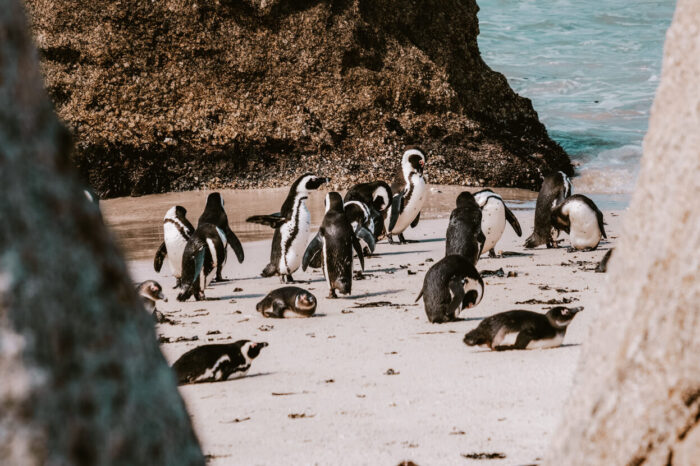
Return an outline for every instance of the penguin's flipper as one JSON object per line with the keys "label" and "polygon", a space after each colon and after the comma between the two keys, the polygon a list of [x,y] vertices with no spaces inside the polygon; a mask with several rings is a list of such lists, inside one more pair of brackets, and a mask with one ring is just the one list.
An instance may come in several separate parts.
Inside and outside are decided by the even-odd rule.
{"label": "penguin's flipper", "polygon": [[596,214],[599,228],[603,238],[607,239],[607,236],[604,227],[604,221],[603,214],[600,210],[596,208]]}
{"label": "penguin's flipper", "polygon": [[287,222],[288,219],[284,217],[279,213],[267,215],[257,215],[246,218],[246,222],[260,224],[269,226],[273,228],[276,228]]}
{"label": "penguin's flipper", "polygon": [[511,349],[515,349],[522,350],[527,349],[528,344],[533,340],[533,336],[530,330],[524,330],[519,332],[516,338],[516,340]]}
{"label": "penguin's flipper", "polygon": [[240,264],[244,261],[244,251],[241,243],[233,231],[229,227],[226,232],[226,238],[228,243],[231,247],[235,254]]}
{"label": "penguin's flipper", "polygon": [[154,269],[156,272],[160,272],[165,258],[167,254],[167,250],[165,242],[162,242],[157,251],[155,255],[154,262]]}
{"label": "penguin's flipper", "polygon": [[368,229],[364,227],[360,227],[356,233],[356,236],[366,242],[371,252],[374,252],[376,246],[376,242],[374,236]]}
{"label": "penguin's flipper", "polygon": [[521,227],[517,218],[509,208],[504,203],[505,211],[505,215],[507,220],[510,224],[513,229],[520,238],[522,236],[522,232]]}
{"label": "penguin's flipper", "polygon": [[284,312],[288,307],[285,302],[281,299],[275,299],[272,305],[272,315],[273,317],[282,318],[284,317]]}
{"label": "penguin's flipper", "polygon": [[419,294],[415,300],[414,302],[416,303],[422,298],[423,294],[423,290],[422,288]]}
{"label": "penguin's flipper", "polygon": [[319,232],[316,235],[309,244],[306,249],[302,261],[302,270],[305,272],[309,265],[317,254],[321,253],[322,249],[322,239]]}
{"label": "penguin's flipper", "polygon": [[448,306],[447,315],[450,316],[457,317],[457,316],[461,310],[464,296],[464,280],[456,277],[449,281],[449,286],[452,297],[452,299]]}
{"label": "penguin's flipper", "polygon": [[391,214],[389,226],[388,231],[390,233],[396,225],[400,212],[401,207],[403,200],[403,192],[400,192],[394,196],[392,200],[391,209]]}
{"label": "penguin's flipper", "polygon": [[364,271],[364,257],[362,251],[362,247],[358,240],[357,236],[353,235],[352,238],[352,243],[361,265],[361,270]]}
{"label": "penguin's flipper", "polygon": [[420,216],[420,212],[419,212],[411,224],[410,223],[411,228],[415,228],[419,222]]}

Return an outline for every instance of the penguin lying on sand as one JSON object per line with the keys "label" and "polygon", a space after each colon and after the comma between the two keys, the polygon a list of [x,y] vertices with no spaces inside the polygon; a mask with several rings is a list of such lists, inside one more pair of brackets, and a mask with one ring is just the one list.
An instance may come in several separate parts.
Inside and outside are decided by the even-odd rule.
{"label": "penguin lying on sand", "polygon": [[147,280],[137,285],[137,291],[144,305],[144,308],[150,313],[156,312],[156,301],[161,300],[167,303],[167,297],[166,299],[162,292],[162,286],[157,282],[153,280]]}
{"label": "penguin lying on sand", "polygon": [[265,342],[252,342],[248,340],[240,340],[230,344],[214,344],[199,346],[183,354],[172,366],[180,385],[194,383],[221,381],[245,376],[250,368],[253,359],[257,358],[262,349],[269,344]]}
{"label": "penguin lying on sand", "polygon": [[373,182],[356,184],[349,189],[345,195],[344,200],[346,204],[351,201],[358,201],[363,203],[369,207],[370,213],[374,228],[372,231],[377,242],[385,233],[384,221],[392,199],[392,191],[390,186],[384,181],[379,180]]}
{"label": "penguin lying on sand", "polygon": [[575,315],[584,308],[568,308],[560,306],[550,309],[546,314],[542,314],[525,310],[513,310],[493,315],[482,320],[478,327],[466,334],[463,341],[467,346],[478,346],[482,345],[494,350],[551,348],[561,346],[567,329]]}
{"label": "penguin lying on sand", "polygon": [[600,242],[601,238],[607,238],[604,226],[603,214],[592,200],[581,194],[568,197],[565,201],[554,208],[551,214],[551,220],[553,228],[565,231],[569,236],[571,244],[570,251],[579,250],[595,250]]}
{"label": "penguin lying on sand", "polygon": [[536,203],[534,229],[533,233],[526,240],[524,246],[527,248],[534,248],[545,243],[548,248],[557,247],[556,241],[558,232],[552,228],[551,219],[552,210],[572,194],[572,184],[568,177],[560,171],[552,175],[544,178]]}
{"label": "penguin lying on sand", "polygon": [[187,210],[181,206],[174,206],[166,212],[163,222],[164,240],[159,247],[154,258],[154,271],[160,272],[166,256],[172,272],[176,279],[175,289],[180,286],[180,280],[182,272],[182,258],[185,247],[195,229],[186,217]]}
{"label": "penguin lying on sand", "polygon": [[282,318],[287,317],[309,317],[313,315],[317,306],[317,300],[313,294],[301,288],[292,286],[287,286],[271,291],[264,299],[257,303],[256,310],[266,317]]}
{"label": "penguin lying on sand", "polygon": [[497,257],[494,249],[496,244],[501,237],[505,228],[506,219],[513,229],[519,237],[523,234],[518,220],[511,210],[506,205],[501,196],[488,189],[484,189],[474,194],[474,198],[479,205],[482,213],[481,227],[482,231],[485,236],[485,241],[482,254],[488,252],[490,257]]}
{"label": "penguin lying on sand", "polygon": [[322,258],[323,270],[329,289],[329,298],[337,298],[336,290],[343,294],[350,294],[352,285],[353,247],[359,258],[362,270],[364,270],[364,260],[361,246],[349,221],[345,214],[341,195],[336,192],[330,192],[326,197],[325,202],[326,212],[318,233],[308,246],[303,257],[302,267],[304,271],[308,266],[319,254]]}
{"label": "penguin lying on sand", "polygon": [[306,203],[310,190],[318,189],[323,183],[329,182],[331,178],[321,178],[308,173],[298,178],[292,185],[280,213],[268,215],[258,215],[250,217],[245,221],[270,226],[275,229],[273,237],[270,258],[270,263],[266,266],[261,275],[265,277],[276,275],[280,275],[282,282],[293,282],[292,274],[299,268],[308,240],[310,225],[310,215]]}
{"label": "penguin lying on sand", "polygon": [[480,275],[472,263],[462,255],[448,255],[433,265],[426,273],[421,291],[415,301],[423,298],[426,314],[430,323],[442,323],[455,320],[462,310],[474,307],[481,301],[484,291],[484,283]]}
{"label": "penguin lying on sand", "polygon": [[[244,261],[244,251],[241,243],[235,234],[231,229],[229,225],[227,215],[224,209],[224,202],[219,192],[215,192],[208,195],[205,208],[198,221],[198,227],[205,223],[213,224],[225,233],[225,242],[232,248],[240,264]],[[216,282],[223,281],[221,273],[225,260],[218,264],[216,272]]]}
{"label": "penguin lying on sand", "polygon": [[419,223],[420,211],[428,195],[427,186],[423,174],[426,158],[422,150],[415,148],[409,148],[403,154],[400,168],[391,187],[393,197],[390,212],[390,220],[387,230],[389,242],[394,243],[392,236],[397,233],[401,244],[408,243],[402,233],[410,226],[414,228]]}
{"label": "penguin lying on sand", "polygon": [[177,297],[177,301],[186,301],[190,296],[194,295],[197,301],[204,299],[204,290],[212,280],[215,272],[226,261],[226,238],[224,232],[214,225],[205,223],[197,228],[188,241],[183,252],[182,263],[182,274],[180,284],[181,293]]}
{"label": "penguin lying on sand", "polygon": [[474,197],[471,193],[465,191],[459,194],[456,200],[456,207],[451,214],[446,234],[446,255],[456,254],[461,255],[467,259],[475,266],[484,246],[485,238],[481,228],[482,222],[482,212]]}

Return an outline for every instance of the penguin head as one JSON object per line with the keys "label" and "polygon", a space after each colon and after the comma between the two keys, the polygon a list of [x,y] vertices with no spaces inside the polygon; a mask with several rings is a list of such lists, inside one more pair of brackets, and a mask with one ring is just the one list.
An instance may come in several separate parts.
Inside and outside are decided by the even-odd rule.
{"label": "penguin head", "polygon": [[255,359],[259,355],[261,350],[265,347],[268,346],[268,342],[254,342],[247,340],[242,340],[233,344],[239,347],[242,354],[247,361]]}
{"label": "penguin head", "polygon": [[391,189],[387,183],[382,181],[379,181],[374,183],[377,186],[374,190],[372,194],[372,207],[378,211],[381,212],[386,209],[389,205],[391,197]]}
{"label": "penguin head", "polygon": [[475,278],[466,277],[463,282],[463,286],[465,294],[462,300],[462,309],[469,309],[478,305],[483,297],[484,291],[484,284],[483,280],[480,276]]}
{"label": "penguin head", "polygon": [[325,183],[330,182],[331,179],[326,177],[318,177],[310,173],[306,173],[299,177],[292,186],[292,190],[298,193],[304,193],[309,191],[318,189],[321,185]]}
{"label": "penguin head", "polygon": [[298,293],[295,299],[295,307],[299,310],[303,311],[307,311],[315,309],[317,303],[316,299],[314,295],[308,292],[304,291]]}
{"label": "penguin head", "polygon": [[554,229],[564,231],[568,234],[570,231],[570,222],[568,216],[563,215],[561,208],[559,206],[551,211],[551,224]]}
{"label": "penguin head", "polygon": [[456,207],[459,208],[472,207],[479,208],[479,206],[473,195],[469,191],[464,191],[457,196],[456,203]]}
{"label": "penguin head", "polygon": [[220,207],[222,210],[224,207],[224,203],[220,193],[216,192],[210,194],[207,198],[206,207],[205,205],[205,210],[217,209]]}
{"label": "penguin head", "polygon": [[402,170],[407,181],[412,174],[416,173],[422,176],[426,161],[426,157],[421,149],[414,147],[405,150],[402,159]]}
{"label": "penguin head", "polygon": [[325,211],[327,212],[331,211],[342,212],[344,211],[344,206],[343,201],[341,195],[337,192],[331,192],[326,195],[325,202]]}
{"label": "penguin head", "polygon": [[569,308],[562,306],[558,306],[549,310],[546,315],[551,325],[556,328],[564,328],[568,326],[578,312],[582,311],[584,307],[579,307]]}
{"label": "penguin head", "polygon": [[166,302],[168,301],[163,294],[162,290],[162,286],[157,282],[153,280],[148,280],[141,283],[137,286],[137,290],[140,296],[149,299],[153,301],[162,300]]}
{"label": "penguin head", "polygon": [[174,207],[175,211],[175,216],[178,218],[185,218],[187,213],[187,210],[183,207],[178,205]]}

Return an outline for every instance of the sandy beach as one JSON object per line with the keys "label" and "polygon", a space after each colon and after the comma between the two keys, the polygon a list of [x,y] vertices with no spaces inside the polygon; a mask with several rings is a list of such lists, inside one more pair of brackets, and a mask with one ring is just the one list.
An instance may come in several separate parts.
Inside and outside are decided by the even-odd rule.
{"label": "sandy beach", "polygon": [[[151,259],[129,262],[134,281],[154,278],[163,284],[168,301],[157,307],[176,323],[157,325],[165,357],[171,362],[196,345],[245,339],[269,342],[245,379],[180,387],[209,464],[370,464],[395,465],[407,459],[421,465],[484,463],[478,457],[491,457],[487,464],[530,464],[538,461],[549,443],[571,384],[581,345],[596,314],[596,296],[607,277],[592,270],[614,242],[623,212],[605,210],[608,238],[594,252],[568,253],[565,248],[524,250],[521,245],[532,230],[534,211],[520,210],[515,212],[524,230],[519,239],[508,225],[496,249],[521,254],[492,259],[484,255],[476,267],[482,271],[503,269],[504,276],[487,276],[483,302],[464,314],[464,320],[442,325],[428,323],[422,302],[414,303],[428,268],[443,256],[448,213],[422,222],[405,236],[420,242],[404,245],[378,244],[375,256],[366,258],[365,280],[353,280],[353,295],[335,300],[326,299],[328,291],[320,270],[295,273],[295,278],[320,300],[315,318],[306,319],[266,319],[255,311],[255,304],[268,292],[280,286],[279,279],[258,276],[269,256],[270,240],[244,242],[246,261],[239,265],[231,253],[223,275],[232,281],[216,284],[206,290],[207,301],[177,303],[174,280],[165,266],[162,274],[153,272]],[[545,312],[556,301],[586,308],[570,326],[562,347],[546,350],[495,352],[465,346],[461,338],[485,317],[513,308]]]}

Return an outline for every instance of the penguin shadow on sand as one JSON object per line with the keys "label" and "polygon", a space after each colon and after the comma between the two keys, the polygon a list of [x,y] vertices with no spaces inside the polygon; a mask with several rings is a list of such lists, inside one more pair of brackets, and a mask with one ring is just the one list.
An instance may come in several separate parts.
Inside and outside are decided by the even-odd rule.
{"label": "penguin shadow on sand", "polygon": [[397,255],[414,254],[429,253],[429,250],[402,250],[398,251],[390,251],[379,253],[375,253],[367,257],[372,259],[377,258],[381,258],[384,256],[392,256]]}
{"label": "penguin shadow on sand", "polygon": [[398,293],[406,291],[405,289],[392,289],[390,290],[385,290],[373,292],[368,292],[363,294],[357,295],[352,295],[345,297],[348,299],[357,299],[368,298],[390,294]]}
{"label": "penguin shadow on sand", "polygon": [[581,346],[581,343],[566,343],[552,348],[528,349],[518,349],[510,346],[506,346],[498,347],[496,351],[486,348],[479,348],[472,351],[474,353],[493,353],[512,352],[510,351],[516,352],[539,351],[552,351],[563,348],[571,348]]}
{"label": "penguin shadow on sand", "polygon": [[207,298],[207,300],[217,301],[220,300],[243,299],[248,299],[261,298],[266,295],[259,293],[252,293],[250,294],[241,294],[227,295],[214,298]]}

